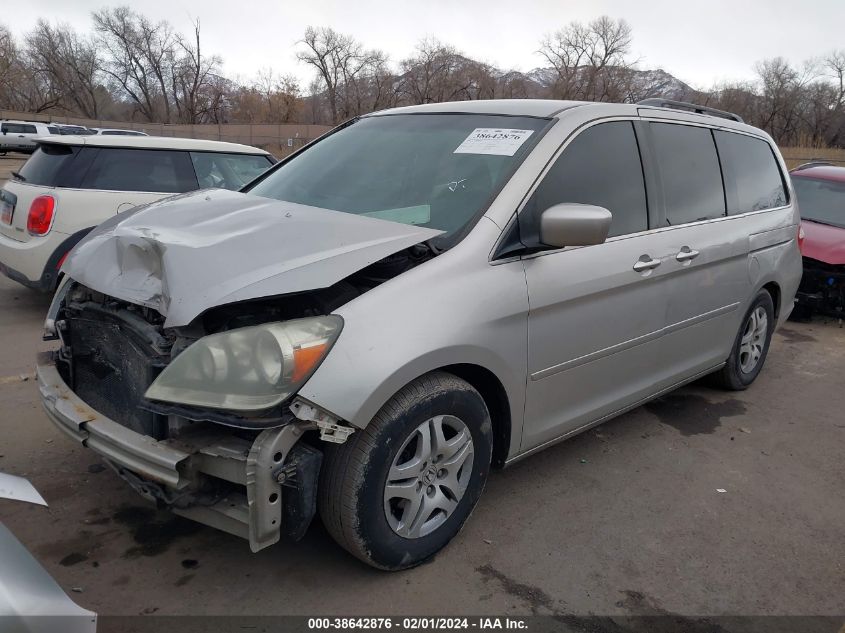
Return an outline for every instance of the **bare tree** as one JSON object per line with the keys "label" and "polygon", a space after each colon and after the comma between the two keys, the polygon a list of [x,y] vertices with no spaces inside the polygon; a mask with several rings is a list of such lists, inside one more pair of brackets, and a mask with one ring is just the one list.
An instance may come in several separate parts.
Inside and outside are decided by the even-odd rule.
{"label": "bare tree", "polygon": [[357,66],[357,59],[361,54],[361,45],[352,38],[341,34],[328,27],[315,28],[309,26],[301,43],[305,45],[306,49],[297,53],[297,59],[315,68],[325,90],[329,105],[331,119],[333,123],[338,121],[338,92],[341,85],[348,76],[353,75]]}
{"label": "bare tree", "polygon": [[99,58],[96,47],[93,42],[81,36],[66,25],[52,26],[44,20],[39,20],[34,30],[26,36],[27,53],[33,71],[42,74],[53,87],[53,92],[61,96],[61,105],[69,111],[94,119],[98,117],[99,69]]}
{"label": "bare tree", "polygon": [[362,45],[350,36],[339,33],[328,27],[308,27],[301,43],[306,47],[297,53],[297,59],[312,66],[317,72],[321,87],[325,91],[328,104],[330,121],[334,123],[369,110],[362,97],[364,93],[363,85],[370,83],[386,64],[387,56],[381,51],[364,49]]}
{"label": "bare tree", "polygon": [[238,86],[233,94],[233,115],[240,120],[251,122],[261,122],[278,124],[291,122],[297,119],[301,110],[301,92],[297,79],[292,75],[278,75],[271,69],[264,69],[258,72],[257,78],[249,85]]}
{"label": "bare tree", "polygon": [[497,71],[489,65],[469,58],[453,47],[442,43],[435,39],[426,38],[418,43],[412,56],[402,61],[399,88],[405,101],[414,104],[492,98],[496,95],[497,85]]}
{"label": "bare tree", "polygon": [[5,26],[0,25],[0,107],[38,113],[57,107],[61,103],[63,95],[49,77],[35,67],[26,49],[18,45],[11,33]]}
{"label": "bare tree", "polygon": [[171,107],[167,89],[175,60],[177,42],[169,25],[165,22],[154,23],[124,6],[99,11],[92,14],[93,21],[106,57],[103,69],[125,92],[134,103],[141,115],[149,121],[171,122]]}
{"label": "bare tree", "polygon": [[830,124],[828,142],[837,146],[841,145],[845,134],[845,48],[831,52],[824,60],[824,67],[828,76],[832,77],[834,84],[835,98],[832,108],[834,115]]}
{"label": "bare tree", "polygon": [[573,22],[543,40],[539,52],[553,68],[556,75],[551,97],[599,101],[621,100],[631,76],[630,70],[634,65],[629,59],[633,31],[625,20],[613,20],[605,15],[587,24]]}
{"label": "bare tree", "polygon": [[170,70],[171,94],[177,113],[177,120],[184,123],[198,123],[208,118],[212,105],[215,83],[214,79],[219,73],[219,68],[222,62],[219,56],[206,56],[202,52],[199,20],[194,23],[193,35],[190,39],[181,35],[175,36],[176,50],[172,55],[173,59],[172,66]]}

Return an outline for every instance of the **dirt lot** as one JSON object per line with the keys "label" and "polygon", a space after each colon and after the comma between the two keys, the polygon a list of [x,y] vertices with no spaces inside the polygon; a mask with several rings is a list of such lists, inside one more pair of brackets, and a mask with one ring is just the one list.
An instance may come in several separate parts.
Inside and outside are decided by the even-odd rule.
{"label": "dirt lot", "polygon": [[0,278],[0,470],[29,477],[50,504],[49,509],[0,501],[0,517],[68,591],[79,604],[103,614],[452,614],[456,613],[648,615],[657,614],[845,614],[845,460],[841,459],[845,436],[843,373],[845,369],[845,330],[832,323],[789,324],[775,336],[767,367],[750,391],[727,394],[698,385],[683,389],[492,476],[479,506],[459,537],[429,564],[395,575],[369,569],[335,546],[317,521],[301,544],[284,543],[251,555],[246,542],[150,508],[86,450],[76,446],[52,427],[39,407],[34,381],[20,379],[30,372],[48,299]]}
{"label": "dirt lot", "polygon": [[0,156],[0,187],[7,180],[11,178],[11,172],[19,170],[27,159],[28,155],[13,152]]}

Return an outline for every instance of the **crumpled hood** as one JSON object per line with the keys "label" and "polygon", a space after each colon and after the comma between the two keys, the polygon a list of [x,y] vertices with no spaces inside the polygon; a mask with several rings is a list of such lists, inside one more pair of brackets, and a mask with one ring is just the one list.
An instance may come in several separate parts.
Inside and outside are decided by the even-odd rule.
{"label": "crumpled hood", "polygon": [[801,225],[804,231],[805,237],[802,248],[802,255],[823,262],[834,265],[845,265],[845,229],[815,222],[808,220],[803,220]]}
{"label": "crumpled hood", "polygon": [[107,295],[153,308],[166,317],[165,327],[183,326],[211,307],[239,301],[327,287],[370,264],[410,246],[440,235],[442,231],[274,200],[225,190],[205,190],[168,198],[121,214],[102,223],[74,248],[61,270],[78,282]]}

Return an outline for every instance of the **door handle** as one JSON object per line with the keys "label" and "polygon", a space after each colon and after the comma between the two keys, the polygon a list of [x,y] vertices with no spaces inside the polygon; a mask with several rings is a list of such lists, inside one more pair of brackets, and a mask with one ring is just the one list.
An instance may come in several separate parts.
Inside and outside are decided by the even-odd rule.
{"label": "door handle", "polygon": [[633,270],[637,272],[641,272],[653,269],[657,267],[661,264],[661,260],[652,258],[648,255],[643,255],[633,266]]}
{"label": "door handle", "polygon": [[679,262],[685,262],[690,261],[696,258],[700,253],[699,251],[690,249],[688,246],[684,246],[675,258]]}

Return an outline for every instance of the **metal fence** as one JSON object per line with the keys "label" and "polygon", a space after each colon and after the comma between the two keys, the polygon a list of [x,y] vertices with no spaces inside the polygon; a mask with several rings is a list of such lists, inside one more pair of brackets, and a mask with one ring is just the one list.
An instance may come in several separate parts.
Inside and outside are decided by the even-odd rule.
{"label": "metal fence", "polygon": [[87,127],[129,129],[141,131],[154,136],[192,138],[224,141],[245,144],[265,148],[278,156],[286,155],[328,131],[330,126],[294,124],[169,124],[98,120],[47,114],[36,114],[4,110],[0,110],[0,119],[10,119],[75,124]]}

